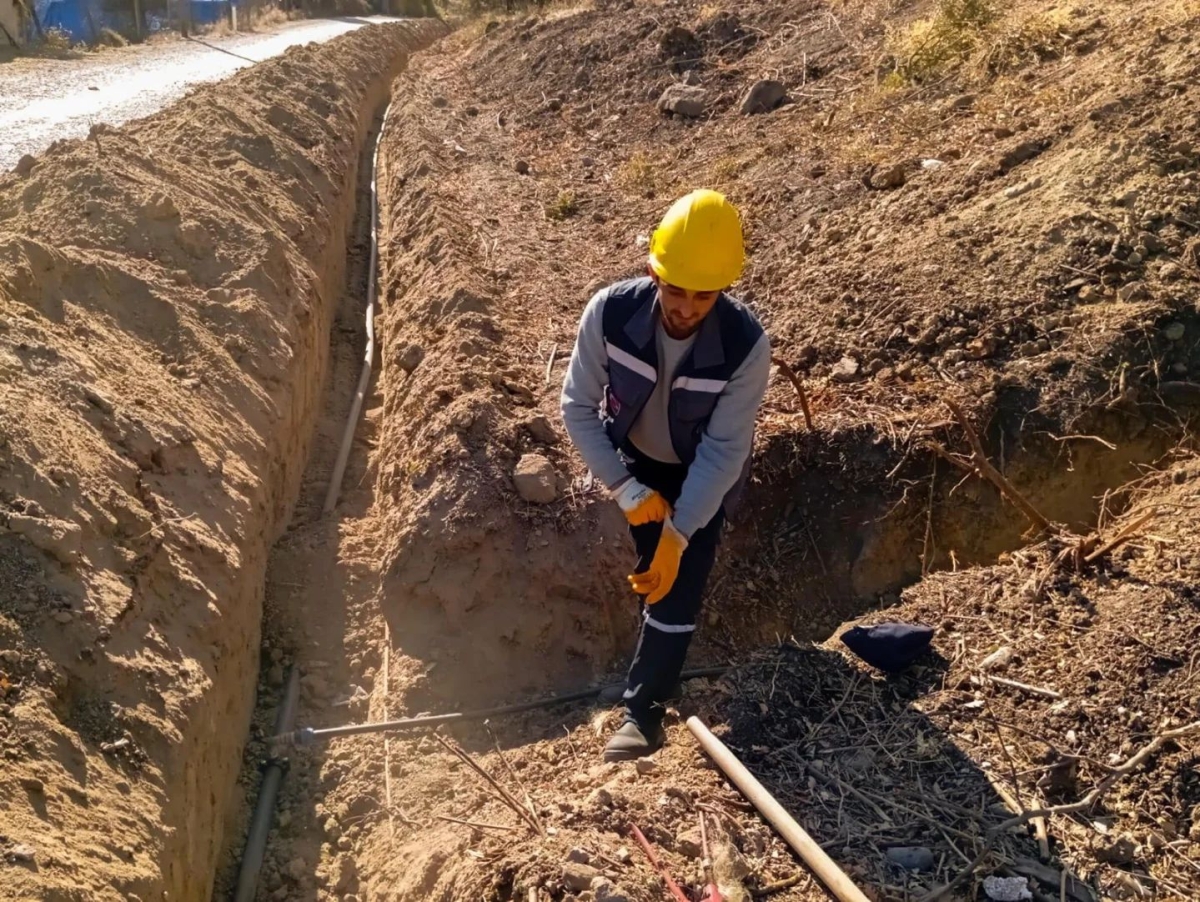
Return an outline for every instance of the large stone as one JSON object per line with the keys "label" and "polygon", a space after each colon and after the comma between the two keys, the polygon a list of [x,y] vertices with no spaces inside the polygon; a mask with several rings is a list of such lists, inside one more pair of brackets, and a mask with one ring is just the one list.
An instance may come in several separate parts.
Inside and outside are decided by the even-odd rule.
{"label": "large stone", "polygon": [[554,501],[557,496],[557,475],[553,466],[547,458],[539,454],[526,454],[520,459],[513,473],[513,481],[518,495],[525,501],[538,504],[545,504]]}
{"label": "large stone", "polygon": [[703,88],[677,84],[673,84],[664,91],[658,102],[658,108],[661,112],[670,113],[693,118],[697,118],[703,116],[705,112],[706,92]]}
{"label": "large stone", "polygon": [[765,79],[757,82],[749,90],[743,99],[740,110],[743,115],[750,115],[768,112],[780,104],[786,96],[786,89],[780,81]]}

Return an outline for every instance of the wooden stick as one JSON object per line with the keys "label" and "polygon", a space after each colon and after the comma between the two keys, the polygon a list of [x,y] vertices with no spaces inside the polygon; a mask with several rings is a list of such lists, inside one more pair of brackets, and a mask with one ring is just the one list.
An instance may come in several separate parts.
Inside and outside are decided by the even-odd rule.
{"label": "wooden stick", "polygon": [[1152,520],[1158,512],[1152,508],[1141,516],[1121,529],[1114,538],[1089,554],[1084,558],[1085,562],[1091,563],[1115,549],[1133,537],[1135,533]]}
{"label": "wooden stick", "polygon": [[545,384],[547,385],[551,384],[553,367],[555,362],[557,349],[557,344],[554,344],[550,351],[545,373]]}
{"label": "wooden stick", "polygon": [[545,829],[537,813],[536,808],[527,787],[520,779],[505,757],[495,734],[491,729],[490,722],[484,722],[493,740],[496,750],[510,777],[522,790],[528,810],[536,823],[539,835],[545,836]]}
{"label": "wooden stick", "polygon": [[687,726],[705,751],[746,797],[785,840],[829,890],[842,902],[868,902],[868,898],[861,890],[746,768],[728,748],[694,715],[687,720]]}
{"label": "wooden stick", "polygon": [[781,372],[793,385],[799,397],[807,429],[813,431],[814,427],[811,413],[806,393],[801,380],[790,366],[778,356],[771,356],[771,363],[777,366]]}
{"label": "wooden stick", "polygon": [[511,832],[515,828],[509,825],[502,825],[471,821],[446,815],[435,815],[436,819],[467,826],[474,828],[491,829]]}
{"label": "wooden stick", "polygon": [[792,876],[763,886],[757,889],[750,890],[750,895],[754,898],[761,898],[793,887],[797,885],[803,880],[806,875],[802,873],[798,873]]}
{"label": "wooden stick", "polygon": [[965,433],[972,450],[972,462],[979,475],[991,481],[1009,501],[1019,508],[1041,531],[1054,532],[1052,524],[992,465],[985,454],[979,439],[959,404],[950,398],[943,398],[944,403],[948,406]]}
{"label": "wooden stick", "polygon": [[1087,810],[1097,803],[1117,781],[1133,772],[1166,743],[1200,731],[1200,720],[1184,726],[1166,731],[1156,737],[1122,764],[1116,767],[1083,798],[1076,802],[1026,811],[995,826],[987,831],[984,846],[974,859],[957,874],[950,882],[921,898],[918,902],[936,902],[969,878],[990,853],[998,837],[1007,830],[1028,823],[1035,818],[1069,814]]}
{"label": "wooden stick", "polygon": [[988,681],[1000,685],[1020,690],[1030,694],[1054,700],[1058,700],[1062,698],[1062,694],[1055,690],[1031,685],[1005,678],[988,674],[983,677]]}
{"label": "wooden stick", "polygon": [[[390,629],[385,619],[385,639],[382,658],[382,716],[385,721],[389,719],[388,706],[389,680],[390,638]],[[384,750],[385,800],[388,812],[389,828],[389,834],[393,839],[395,835],[394,818],[392,812],[392,789],[390,771],[390,736],[384,735]]]}
{"label": "wooden stick", "polygon": [[[1003,801],[1012,814],[1020,816],[1026,809],[998,778],[989,772],[985,772],[985,776],[995,792]],[[1045,861],[1049,859],[1049,849],[1046,822],[1045,817],[1036,817],[1032,819],[1039,847],[1039,853]]]}
{"label": "wooden stick", "polygon": [[505,789],[489,774],[467,753],[445,739],[437,733],[433,733],[433,738],[449,751],[465,763],[499,793],[503,801],[507,804],[541,836],[541,832],[539,826],[530,813]]}

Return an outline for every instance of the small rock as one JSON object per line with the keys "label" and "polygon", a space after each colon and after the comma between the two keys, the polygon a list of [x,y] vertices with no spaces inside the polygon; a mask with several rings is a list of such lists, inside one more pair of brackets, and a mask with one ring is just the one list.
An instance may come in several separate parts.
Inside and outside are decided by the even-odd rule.
{"label": "small rock", "polygon": [[1138,281],[1134,281],[1120,287],[1117,292],[1119,300],[1123,302],[1129,302],[1143,299],[1147,296],[1147,292],[1144,283]]}
{"label": "small rock", "polygon": [[676,848],[679,853],[691,858],[698,859],[703,855],[702,838],[698,825],[682,833],[676,839]]}
{"label": "small rock", "polygon": [[620,846],[614,854],[614,858],[620,863],[626,865],[631,863],[632,859],[632,855],[629,849],[624,846]]}
{"label": "small rock", "polygon": [[630,898],[616,886],[606,879],[603,878],[593,882],[592,890],[595,902],[630,902]]}
{"label": "small rock", "polygon": [[974,104],[976,100],[976,96],[972,94],[964,94],[956,98],[951,102],[950,107],[956,110],[963,110],[970,109]]}
{"label": "small rock", "polygon": [[1126,865],[1131,863],[1135,857],[1137,845],[1131,836],[1127,832],[1115,837],[1109,837],[1102,840],[1095,850],[1097,859],[1115,865]]}
{"label": "small rock", "polygon": [[562,874],[562,880],[565,886],[571,891],[580,892],[590,889],[593,880],[601,875],[597,869],[585,863],[569,861],[564,864]]}
{"label": "small rock", "polygon": [[524,160],[517,160],[514,164],[514,171],[520,175],[528,175],[531,170],[530,164]]}
{"label": "small rock", "polygon": [[992,875],[984,878],[983,887],[985,895],[994,902],[1022,902],[1033,899],[1025,877],[1003,877]]}
{"label": "small rock", "polygon": [[765,79],[759,81],[752,86],[742,100],[740,110],[743,115],[750,115],[764,113],[771,111],[783,101],[786,96],[786,89],[780,81]]}
{"label": "small rock", "polygon": [[1081,302],[1091,302],[1099,299],[1101,294],[1098,288],[1093,285],[1085,285],[1079,289],[1078,297]]}
{"label": "small rock", "polygon": [[879,189],[895,189],[903,186],[906,182],[906,173],[904,164],[898,163],[886,168],[872,177],[871,182],[872,186]]}
{"label": "small rock", "polygon": [[425,353],[422,347],[416,344],[409,344],[400,352],[397,358],[397,364],[401,369],[410,374],[420,365],[424,358]]}
{"label": "small rock", "polygon": [[1176,322],[1172,322],[1163,329],[1163,333],[1164,337],[1173,342],[1182,340],[1185,334],[1185,327],[1182,323]]}
{"label": "small rock", "polygon": [[14,862],[34,862],[36,855],[36,850],[31,846],[21,843],[17,843],[10,848],[6,853],[6,857]]}
{"label": "small rock", "polygon": [[431,105],[435,108],[441,109],[448,107],[448,100],[443,96],[438,95],[431,99]]}
{"label": "small rock", "polygon": [[513,481],[518,494],[524,501],[540,504],[551,503],[557,496],[557,475],[551,462],[545,457],[539,454],[527,454],[522,456],[513,473]]}
{"label": "small rock", "polygon": [[548,418],[543,415],[536,415],[522,425],[534,440],[544,444],[554,444],[557,440],[557,435],[552,424]]}
{"label": "small rock", "polygon": [[585,805],[592,807],[612,808],[614,802],[613,797],[610,791],[603,786],[592,791],[585,800]]}
{"label": "small rock", "polygon": [[107,397],[96,389],[89,387],[85,387],[83,391],[84,397],[88,402],[101,411],[107,414],[111,414],[114,409],[113,402]]}
{"label": "small rock", "polygon": [[572,849],[568,852],[567,859],[568,862],[589,865],[591,858],[590,854],[582,848],[577,847]]}
{"label": "small rock", "polygon": [[657,106],[660,111],[666,113],[673,113],[684,117],[698,118],[704,115],[705,111],[706,91],[702,88],[679,84],[675,84],[668,87],[660,97]]}
{"label": "small rock", "polygon": [[18,651],[11,649],[0,651],[0,660],[7,664],[12,665],[18,664],[22,658]]}
{"label": "small rock", "polygon": [[1169,261],[1160,266],[1159,275],[1164,281],[1173,281],[1179,279],[1183,274],[1182,268],[1176,263]]}
{"label": "small rock", "polygon": [[944,353],[942,357],[943,362],[949,366],[957,365],[967,359],[967,353],[964,349],[956,348],[951,348]]}
{"label": "small rock", "polygon": [[44,519],[23,514],[9,514],[7,526],[10,531],[24,536],[34,546],[50,554],[64,564],[73,564],[78,561],[82,543],[82,530],[78,524],[66,521]]}
{"label": "small rock", "polygon": [[847,356],[842,358],[830,369],[830,377],[832,381],[840,383],[847,383],[855,381],[859,378],[860,372],[860,365],[856,359]]}
{"label": "small rock", "polygon": [[1042,183],[1041,177],[1036,177],[1009,187],[1004,190],[1003,194],[1006,198],[1011,199],[1021,196],[1039,187]]}
{"label": "small rock", "polygon": [[64,625],[71,623],[73,619],[72,613],[68,611],[59,611],[54,616],[54,620],[58,623]]}
{"label": "small rock", "polygon": [[277,688],[283,685],[284,681],[284,670],[281,664],[276,663],[269,668],[267,674],[267,681],[269,686]]}
{"label": "small rock", "polygon": [[682,83],[687,86],[696,86],[700,85],[700,78],[699,73],[694,70],[689,70],[682,76]]}
{"label": "small rock", "polygon": [[918,871],[926,871],[932,869],[935,862],[935,858],[931,850],[925,847],[891,847],[885,853],[888,861],[907,870]]}
{"label": "small rock", "polygon": [[178,218],[180,214],[178,209],[172,198],[161,192],[155,192],[143,208],[143,213],[152,220],[163,221]]}
{"label": "small rock", "polygon": [[874,358],[866,364],[865,372],[869,375],[874,376],[886,368],[886,360],[879,358]]}
{"label": "small rock", "polygon": [[301,882],[308,874],[308,865],[302,857],[297,856],[289,861],[285,868],[286,875],[296,882]]}
{"label": "small rock", "polygon": [[41,779],[34,777],[22,777],[19,781],[20,785],[29,792],[40,794],[44,792],[44,785]]}
{"label": "small rock", "polygon": [[18,161],[13,171],[17,175],[23,177],[27,177],[32,171],[37,164],[37,160],[32,156],[24,153]]}
{"label": "small rock", "polygon": [[1015,134],[1012,129],[1004,126],[999,126],[992,129],[992,134],[996,139],[1003,140],[1011,137]]}
{"label": "small rock", "polygon": [[638,774],[647,775],[655,772],[658,768],[657,762],[649,758],[638,758],[635,765]]}
{"label": "small rock", "polygon": [[1002,171],[1007,171],[1040,155],[1048,147],[1048,142],[1036,141],[1028,141],[1020,144],[1002,156],[999,164]]}
{"label": "small rock", "polygon": [[1002,669],[1010,663],[1013,655],[1011,647],[1007,646],[1003,646],[985,657],[979,664],[979,668],[984,671],[996,669]]}

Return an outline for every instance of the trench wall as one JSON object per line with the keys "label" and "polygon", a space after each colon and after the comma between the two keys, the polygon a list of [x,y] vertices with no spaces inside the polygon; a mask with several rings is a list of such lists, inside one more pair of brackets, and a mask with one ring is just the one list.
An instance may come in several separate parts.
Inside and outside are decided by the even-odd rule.
{"label": "trench wall", "polygon": [[409,54],[441,36],[441,22],[417,21],[365,28],[324,45],[297,48],[121,130],[96,126],[89,140],[56,143],[32,168],[0,177],[0,580],[0,703],[0,834],[35,851],[34,859],[4,872],[5,893],[18,898],[207,899],[254,698],[266,554],[294,505],[321,395],[331,320],[344,277],[345,238],[354,214],[357,170],[367,132]]}

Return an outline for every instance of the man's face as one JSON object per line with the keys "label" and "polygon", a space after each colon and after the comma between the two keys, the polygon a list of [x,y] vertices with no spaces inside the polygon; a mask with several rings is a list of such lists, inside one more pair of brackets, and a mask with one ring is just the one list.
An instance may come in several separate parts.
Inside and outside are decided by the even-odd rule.
{"label": "man's face", "polygon": [[714,306],[721,292],[717,291],[689,291],[666,283],[651,271],[651,276],[658,288],[664,327],[668,335],[677,340],[689,337],[695,332]]}

